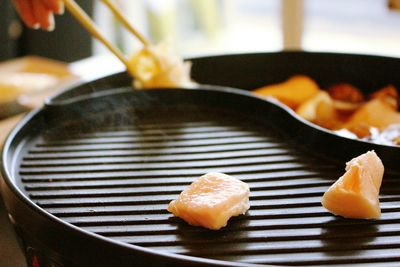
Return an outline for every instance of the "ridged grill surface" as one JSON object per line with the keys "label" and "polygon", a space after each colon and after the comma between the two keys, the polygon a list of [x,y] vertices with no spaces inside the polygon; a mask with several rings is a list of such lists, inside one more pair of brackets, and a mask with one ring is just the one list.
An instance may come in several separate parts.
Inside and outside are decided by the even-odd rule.
{"label": "ridged grill surface", "polygon": [[[357,263],[378,266],[394,266],[400,262],[400,178],[395,175],[385,174],[381,194],[382,217],[376,221],[342,219],[329,214],[320,204],[321,195],[344,172],[344,165],[315,156],[308,151],[289,143],[269,125],[231,111],[223,112],[209,108],[200,109],[187,106],[184,110],[171,108],[137,113],[140,119],[130,123],[98,125],[95,130],[84,126],[87,122],[74,121],[73,126],[51,129],[33,139],[24,153],[18,172],[23,189],[30,198],[41,207],[58,217],[85,230],[116,240],[166,252],[223,260],[249,263],[304,266],[309,265]],[[167,204],[200,175],[211,171],[224,172],[245,181],[251,188],[251,207],[246,215],[232,218],[227,227],[215,232],[188,225],[166,211]]]}

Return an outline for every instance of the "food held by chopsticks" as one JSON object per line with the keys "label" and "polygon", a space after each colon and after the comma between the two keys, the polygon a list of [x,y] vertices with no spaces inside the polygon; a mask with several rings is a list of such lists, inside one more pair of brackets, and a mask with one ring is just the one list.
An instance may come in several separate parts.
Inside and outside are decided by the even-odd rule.
{"label": "food held by chopsticks", "polygon": [[351,84],[343,83],[334,84],[325,90],[320,89],[316,83],[309,77],[300,75],[296,75],[281,83],[273,85],[268,85],[254,90],[253,92],[258,95],[264,97],[274,97],[291,108],[301,117],[320,126],[333,131],[340,135],[352,138],[357,138],[381,144],[392,145],[400,145],[400,125],[399,98],[397,90],[394,86],[389,85],[374,92],[368,96],[364,94],[357,88]]}
{"label": "food held by chopsticks", "polygon": [[384,171],[384,167],[380,159],[374,151],[370,151],[353,159],[346,164],[346,173],[337,180],[325,193],[322,198],[322,205],[331,212],[336,215],[339,215],[348,218],[371,219],[376,219],[380,217],[381,213],[379,198],[379,192],[381,185]]}
{"label": "food held by chopsticks", "polygon": [[190,63],[183,61],[180,57],[173,55],[166,44],[162,43],[158,45],[154,45],[135,29],[117,6],[110,0],[101,0],[111,11],[117,20],[121,22],[131,34],[137,38],[142,43],[143,48],[132,56],[128,61],[121,51],[106,39],[94,23],[81,7],[73,0],[63,0],[66,7],[71,13],[91,35],[101,42],[126,66],[127,70],[134,78],[134,86],[141,89],[158,87],[156,88],[179,87],[194,87],[195,83],[190,78]]}
{"label": "food held by chopsticks", "polygon": [[168,211],[181,218],[191,225],[204,227],[213,230],[217,230],[227,225],[228,220],[233,216],[245,214],[249,207],[249,186],[245,183],[228,175],[221,173],[209,173],[202,176],[192,183],[188,188],[181,192],[177,199],[170,202],[168,207]]}
{"label": "food held by chopsticks", "polygon": [[180,87],[191,88],[195,86],[195,84],[190,77],[191,62],[185,62],[178,56],[173,54],[167,43],[161,43],[155,46],[151,45],[145,46],[131,57],[130,62],[134,77],[134,87],[141,89],[149,88]]}

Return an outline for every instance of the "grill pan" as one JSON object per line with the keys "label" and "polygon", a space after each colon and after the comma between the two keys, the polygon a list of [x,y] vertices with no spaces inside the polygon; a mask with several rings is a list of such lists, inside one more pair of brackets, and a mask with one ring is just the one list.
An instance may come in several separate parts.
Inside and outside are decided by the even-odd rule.
{"label": "grill pan", "polygon": [[[131,82],[123,73],[72,88],[53,98],[44,108],[30,113],[11,134],[4,147],[2,170],[2,194],[11,219],[22,240],[29,265],[52,266],[247,266],[257,265],[302,266],[347,264],[381,266],[397,266],[400,261],[400,210],[399,149],[335,136],[296,117],[291,111],[279,104],[257,98],[245,91],[227,87],[254,88],[266,83],[280,81],[293,74],[308,74],[324,86],[334,82],[350,82],[369,91],[385,83],[399,84],[393,73],[400,71],[400,63],[396,59],[350,55],[293,52],[285,53],[221,56],[193,60],[193,76],[197,81],[221,86],[205,86],[197,90],[178,89],[138,91],[126,86]],[[226,227],[219,231],[212,231],[189,225],[165,211],[167,204],[198,176],[210,171],[224,172],[249,183],[251,208],[246,215],[232,218]],[[381,192],[382,217],[376,221],[352,220],[335,217],[321,208],[320,199],[324,191],[343,173],[346,160],[373,148],[383,159],[386,169]],[[384,63],[389,71],[380,70]]]}

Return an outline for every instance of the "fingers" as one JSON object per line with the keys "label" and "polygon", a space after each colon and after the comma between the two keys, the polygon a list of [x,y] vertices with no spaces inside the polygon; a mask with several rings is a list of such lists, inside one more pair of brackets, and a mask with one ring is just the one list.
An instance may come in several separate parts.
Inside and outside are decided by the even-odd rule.
{"label": "fingers", "polygon": [[45,6],[43,2],[40,0],[31,0],[32,2],[34,18],[37,20],[39,24],[41,29],[45,30],[50,31],[54,29],[54,19],[53,12]]}
{"label": "fingers", "polygon": [[40,26],[39,22],[37,21],[35,16],[33,12],[33,8],[32,1],[30,0],[13,0],[13,3],[18,13],[25,24],[29,27],[36,29],[38,29]]}
{"label": "fingers", "polygon": [[64,5],[62,1],[60,0],[41,0],[44,5],[50,10],[56,14],[58,14],[60,15],[64,13]]}
{"label": "fingers", "polygon": [[64,5],[62,0],[12,0],[15,7],[21,18],[26,25],[31,28],[37,29],[41,28],[41,29],[49,31],[53,30],[55,25],[54,20],[54,14],[62,14],[64,11]]}

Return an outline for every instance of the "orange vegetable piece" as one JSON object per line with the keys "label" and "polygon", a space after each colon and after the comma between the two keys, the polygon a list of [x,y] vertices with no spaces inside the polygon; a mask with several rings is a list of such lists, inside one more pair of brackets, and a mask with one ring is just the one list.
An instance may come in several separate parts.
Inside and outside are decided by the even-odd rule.
{"label": "orange vegetable piece", "polygon": [[233,216],[244,214],[249,208],[249,188],[247,184],[237,179],[222,173],[209,173],[202,176],[191,184],[188,188],[183,191],[176,200],[171,201],[168,207],[168,211],[181,218],[191,225],[198,226],[202,226],[209,229],[217,230],[227,225],[228,220]]}
{"label": "orange vegetable piece", "polygon": [[370,151],[353,159],[346,164],[346,173],[337,180],[325,193],[322,198],[322,205],[327,209],[334,214],[349,218],[376,219],[380,217],[381,213],[379,198],[379,193],[384,171],[384,167],[380,159],[374,151]]}
{"label": "orange vegetable piece", "polygon": [[355,124],[350,127],[348,127],[348,130],[353,133],[359,138],[366,138],[371,136],[372,134],[371,130],[372,132],[373,127],[371,127],[368,125],[364,123],[358,123],[360,124]]}
{"label": "orange vegetable piece", "polygon": [[370,98],[373,99],[379,98],[383,100],[392,106],[393,108],[398,109],[399,107],[399,96],[396,88],[392,85],[388,85],[388,86],[382,88],[375,92],[370,95]]}
{"label": "orange vegetable piece", "polygon": [[320,89],[314,80],[306,76],[301,75],[297,75],[290,78],[286,81],[281,83],[269,85],[253,90],[254,93],[260,96],[269,96],[274,97],[291,108],[295,109],[301,104],[312,97],[320,91]]}
{"label": "orange vegetable piece", "polygon": [[397,99],[399,96],[396,87],[395,87],[392,85],[388,85],[382,88],[377,91],[376,91],[369,95],[371,99],[385,97],[391,97],[395,99]]}
{"label": "orange vegetable piece", "polygon": [[362,124],[378,128],[380,131],[392,124],[400,123],[400,113],[390,104],[381,98],[377,98],[370,101],[358,109],[350,118],[345,127],[349,129],[357,125]]}

